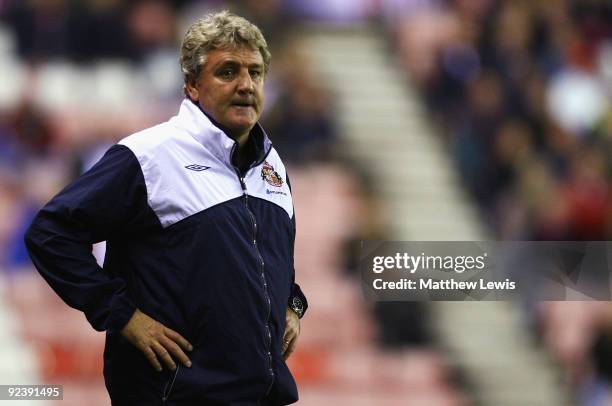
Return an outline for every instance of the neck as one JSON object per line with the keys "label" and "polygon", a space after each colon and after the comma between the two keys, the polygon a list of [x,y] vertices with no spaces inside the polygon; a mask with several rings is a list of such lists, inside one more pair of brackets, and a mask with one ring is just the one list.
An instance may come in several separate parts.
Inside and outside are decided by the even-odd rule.
{"label": "neck", "polygon": [[238,149],[242,149],[247,143],[249,136],[249,132],[236,136],[232,134],[231,133],[231,137],[238,143]]}

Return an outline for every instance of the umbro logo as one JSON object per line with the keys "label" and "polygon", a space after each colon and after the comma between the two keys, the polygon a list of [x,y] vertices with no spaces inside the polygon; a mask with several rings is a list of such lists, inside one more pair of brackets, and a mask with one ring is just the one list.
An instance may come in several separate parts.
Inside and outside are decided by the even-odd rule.
{"label": "umbro logo", "polygon": [[185,166],[186,170],[187,169],[195,171],[203,171],[209,169],[210,169],[210,167],[201,165],[193,164]]}

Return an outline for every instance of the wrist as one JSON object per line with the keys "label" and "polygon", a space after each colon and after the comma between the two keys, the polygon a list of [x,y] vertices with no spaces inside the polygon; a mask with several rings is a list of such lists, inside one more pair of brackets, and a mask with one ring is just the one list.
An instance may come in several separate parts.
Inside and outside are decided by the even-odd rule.
{"label": "wrist", "polygon": [[292,310],[298,317],[298,318],[302,318],[304,313],[304,305],[302,301],[299,297],[295,296],[296,297],[291,298],[288,305],[288,308]]}

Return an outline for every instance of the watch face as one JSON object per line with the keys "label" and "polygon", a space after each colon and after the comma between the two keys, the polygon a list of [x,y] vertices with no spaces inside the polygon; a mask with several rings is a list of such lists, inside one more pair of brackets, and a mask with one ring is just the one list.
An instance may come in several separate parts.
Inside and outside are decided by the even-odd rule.
{"label": "watch face", "polygon": [[303,312],[303,305],[301,301],[298,297],[294,297],[292,300],[292,308],[300,317]]}

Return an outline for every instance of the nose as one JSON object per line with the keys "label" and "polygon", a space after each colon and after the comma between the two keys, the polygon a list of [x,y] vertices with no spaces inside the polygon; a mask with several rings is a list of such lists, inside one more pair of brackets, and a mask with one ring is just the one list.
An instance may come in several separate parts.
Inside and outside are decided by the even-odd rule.
{"label": "nose", "polygon": [[253,93],[254,89],[254,84],[252,79],[247,69],[246,71],[242,71],[238,79],[238,91],[241,92],[249,93]]}

